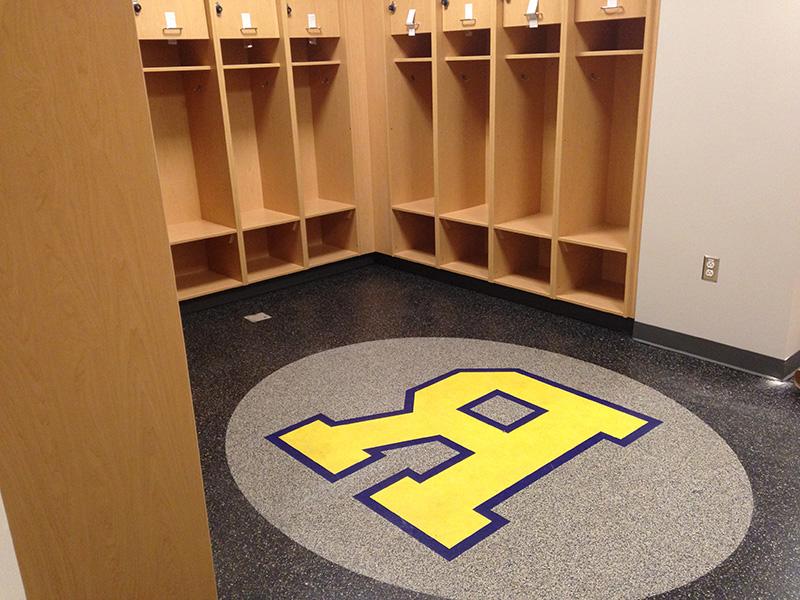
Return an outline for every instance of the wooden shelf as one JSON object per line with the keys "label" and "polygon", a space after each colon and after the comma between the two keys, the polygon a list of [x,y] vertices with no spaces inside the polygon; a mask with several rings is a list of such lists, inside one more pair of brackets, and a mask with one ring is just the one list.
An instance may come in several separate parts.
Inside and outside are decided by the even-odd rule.
{"label": "wooden shelf", "polygon": [[598,281],[588,284],[580,289],[571,290],[557,295],[558,299],[583,306],[600,310],[606,312],[620,315],[624,315],[624,285],[611,282]]}
{"label": "wooden shelf", "polygon": [[177,291],[179,300],[187,300],[193,298],[242,286],[242,282],[211,270],[205,270],[176,276]]}
{"label": "wooden shelf", "polygon": [[521,290],[542,295],[549,295],[550,289],[550,283],[549,279],[550,275],[549,269],[541,268],[536,270],[524,273],[514,273],[498,277],[493,280],[495,283]]}
{"label": "wooden shelf", "polygon": [[628,227],[608,226],[602,226],[578,233],[560,236],[559,240],[580,245],[619,252],[627,252],[628,238]]}
{"label": "wooden shelf", "polygon": [[559,52],[544,52],[542,53],[535,53],[513,54],[508,54],[505,56],[506,60],[524,60],[547,59],[557,59],[561,56]]}
{"label": "wooden shelf", "polygon": [[488,280],[488,267],[484,265],[467,261],[457,260],[441,265],[441,268],[453,272],[484,280]]}
{"label": "wooden shelf", "polygon": [[276,62],[270,63],[264,63],[242,64],[231,64],[223,66],[223,70],[239,70],[262,69],[267,69],[280,68],[280,63]]}
{"label": "wooden shelf", "polygon": [[606,57],[629,56],[643,56],[643,49],[628,49],[626,50],[613,50],[587,51],[579,52],[575,55],[579,58],[594,57]]}
{"label": "wooden shelf", "polygon": [[430,266],[436,266],[436,259],[435,254],[417,249],[409,249],[400,251],[394,253],[395,257],[414,262]]}
{"label": "wooden shelf", "polygon": [[186,72],[209,71],[211,70],[211,66],[207,65],[198,65],[194,66],[174,66],[152,67],[143,67],[143,73],[175,73]]}
{"label": "wooden shelf", "polygon": [[341,248],[322,243],[309,246],[309,266],[313,267],[338,261],[359,255],[356,251]]}
{"label": "wooden shelf", "polygon": [[406,57],[404,58],[395,58],[393,62],[397,64],[420,63],[428,63],[428,64],[432,63],[432,57]]}
{"label": "wooden shelf", "polygon": [[302,265],[287,262],[271,256],[263,256],[248,261],[248,279],[250,283],[273,278],[299,271],[303,269]]}
{"label": "wooden shelf", "polygon": [[299,221],[299,217],[297,216],[265,208],[259,208],[241,213],[241,222],[243,231],[247,231],[292,222]]}
{"label": "wooden shelf", "polygon": [[434,198],[426,198],[419,200],[393,205],[392,210],[430,216],[434,216]]}
{"label": "wooden shelf", "polygon": [[211,222],[203,220],[197,220],[183,223],[168,224],[168,234],[170,245],[175,245],[195,241],[214,238],[236,233],[236,229]]}
{"label": "wooden shelf", "polygon": [[449,56],[445,57],[445,62],[465,62],[486,61],[490,61],[490,55],[476,55],[472,56]]}
{"label": "wooden shelf", "polygon": [[309,67],[332,66],[337,66],[341,64],[341,60],[321,60],[319,61],[293,61],[292,64],[293,67]]}
{"label": "wooden shelf", "polygon": [[450,212],[440,215],[441,218],[446,220],[475,225],[488,226],[488,204],[482,204],[475,206]]}
{"label": "wooden shelf", "polygon": [[495,225],[494,229],[545,238],[551,238],[552,234],[552,215],[541,213],[515,219]]}
{"label": "wooden shelf", "polygon": [[354,210],[355,205],[319,198],[306,200],[305,207],[305,217],[310,218]]}

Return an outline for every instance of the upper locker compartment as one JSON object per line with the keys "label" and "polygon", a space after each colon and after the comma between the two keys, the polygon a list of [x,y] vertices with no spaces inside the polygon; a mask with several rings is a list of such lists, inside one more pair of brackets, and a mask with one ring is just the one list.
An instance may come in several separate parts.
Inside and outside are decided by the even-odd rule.
{"label": "upper locker compartment", "polygon": [[296,38],[335,37],[340,37],[339,10],[338,0],[289,0],[287,5],[289,37]]}
{"label": "upper locker compartment", "polygon": [[575,22],[621,19],[638,18],[646,17],[647,0],[576,0],[575,18]]}
{"label": "upper locker compartment", "polygon": [[503,27],[518,27],[522,26],[532,28],[544,25],[561,23],[562,17],[561,10],[562,0],[504,0],[503,15]]}
{"label": "upper locker compartment", "polygon": [[390,33],[393,35],[406,35],[413,36],[417,34],[432,32],[432,27],[430,9],[431,5],[430,0],[395,0],[389,4],[390,18]]}
{"label": "upper locker compartment", "polygon": [[222,39],[272,38],[279,38],[276,3],[265,0],[208,0],[211,4],[211,14],[214,15],[218,37]]}
{"label": "upper locker compartment", "polygon": [[488,0],[474,0],[471,2],[466,2],[462,0],[450,0],[442,3],[443,9],[443,27],[444,31],[460,31],[480,29],[489,29],[491,26],[491,17],[492,3]]}
{"label": "upper locker compartment", "polygon": [[208,39],[209,35],[204,4],[196,0],[135,0],[133,5],[139,40],[202,39]]}

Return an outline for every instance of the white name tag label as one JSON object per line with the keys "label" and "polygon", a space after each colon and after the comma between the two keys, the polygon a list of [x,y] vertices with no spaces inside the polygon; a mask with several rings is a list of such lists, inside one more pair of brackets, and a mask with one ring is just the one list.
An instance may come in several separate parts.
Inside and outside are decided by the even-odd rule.
{"label": "white name tag label", "polygon": [[242,29],[252,29],[252,21],[250,13],[245,12],[241,14]]}
{"label": "white name tag label", "polygon": [[177,29],[177,21],[175,12],[164,12],[165,22],[165,29]]}

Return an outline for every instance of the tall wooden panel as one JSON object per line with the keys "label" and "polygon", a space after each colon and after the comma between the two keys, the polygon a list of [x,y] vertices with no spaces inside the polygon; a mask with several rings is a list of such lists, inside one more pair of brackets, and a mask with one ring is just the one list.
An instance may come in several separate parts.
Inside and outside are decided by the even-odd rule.
{"label": "tall wooden panel", "polygon": [[0,483],[29,599],[215,598],[215,584],[187,371],[146,97],[130,2],[87,3],[74,11],[54,10],[51,2],[28,0],[0,13],[3,48],[0,60],[0,130],[14,143],[0,144],[0,357]]}

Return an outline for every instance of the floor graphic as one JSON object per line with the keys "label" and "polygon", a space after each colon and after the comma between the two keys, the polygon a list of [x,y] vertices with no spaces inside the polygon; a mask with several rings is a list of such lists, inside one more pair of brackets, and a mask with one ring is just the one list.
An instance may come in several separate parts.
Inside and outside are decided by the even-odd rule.
{"label": "floor graphic", "polygon": [[[272,372],[245,395],[228,422],[225,447],[228,467],[240,492],[270,525],[323,559],[359,575],[416,592],[460,600],[483,599],[644,598],[681,587],[716,568],[737,549],[747,530],[754,510],[749,480],[737,457],[720,436],[693,413],[652,388],[597,365],[537,349],[485,340],[450,338],[405,338],[370,341],[310,355]],[[255,549],[270,555],[274,546],[255,529],[248,533]],[[288,554],[273,560],[294,561]]]}
{"label": "floor graphic", "polygon": [[[597,443],[606,440],[625,447],[658,425],[658,420],[545,379],[519,369],[457,369],[408,390],[401,410],[337,421],[320,414],[267,436],[273,444],[333,483],[384,457],[385,451],[437,441],[453,449],[456,455],[421,474],[407,468],[355,495],[358,500],[448,560],[455,558],[509,522],[491,509]],[[523,415],[505,424],[475,409],[497,399],[526,410]]]}

